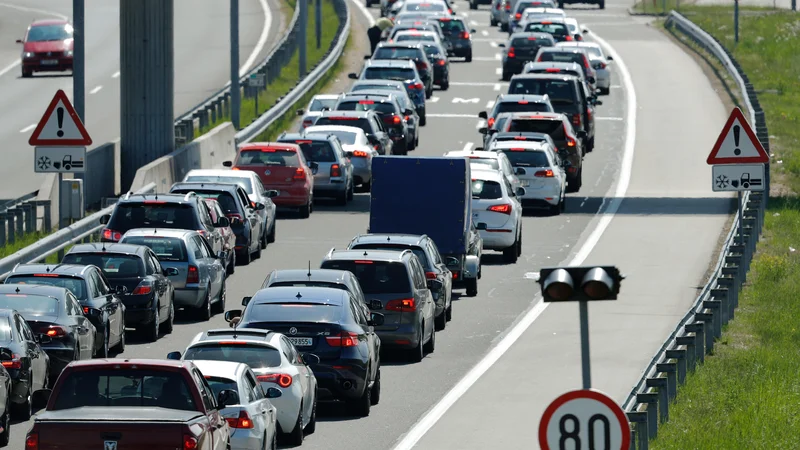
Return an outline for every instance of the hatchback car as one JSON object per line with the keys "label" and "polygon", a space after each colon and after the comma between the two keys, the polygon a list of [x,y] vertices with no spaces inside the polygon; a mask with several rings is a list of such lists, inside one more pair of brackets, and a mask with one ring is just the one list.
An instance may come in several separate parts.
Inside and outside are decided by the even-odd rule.
{"label": "hatchback car", "polygon": [[[148,341],[153,342],[157,340],[161,332],[169,333],[173,332],[174,310],[174,287],[168,277],[178,275],[178,270],[172,267],[163,268],[156,255],[149,247],[138,245],[101,243],[75,244],[62,259],[63,264],[93,265],[101,270],[114,290],[121,293],[121,300],[124,305],[124,326],[134,328],[143,333]],[[120,353],[125,347],[124,333],[117,349]]]}
{"label": "hatchback car", "polygon": [[547,133],[527,132],[496,132],[489,134],[485,148],[476,147],[476,150],[494,151],[493,147],[495,142],[513,141],[532,142],[548,142],[553,148],[557,148],[552,138]]}
{"label": "hatchback car", "polygon": [[418,115],[420,119],[420,126],[425,126],[426,122],[426,117],[425,113],[426,109],[425,95],[426,87],[419,76],[414,63],[410,61],[388,60],[371,60],[366,62],[365,66],[360,74],[352,73],[348,74],[349,78],[357,80],[392,80],[404,83],[407,93],[414,103]]}
{"label": "hatchback car", "polygon": [[69,289],[79,302],[84,313],[96,330],[94,354],[104,358],[109,356],[112,349],[121,352],[125,346],[125,317],[126,309],[117,290],[110,286],[108,280],[97,266],[77,264],[62,263],[57,265],[39,264],[19,264],[12,269],[3,283],[8,284],[24,284],[54,286]]}
{"label": "hatchback car", "polygon": [[581,65],[571,62],[532,62],[527,63],[523,69],[521,74],[547,74],[551,75],[555,74],[568,75],[574,76],[580,79],[585,88],[585,92],[591,92],[592,86],[585,77],[584,71]]}
{"label": "hatchback car", "polygon": [[438,36],[440,41],[445,42],[445,36],[439,23],[437,20],[438,15],[423,15],[423,17],[412,18],[407,16],[405,17],[402,16],[398,19],[394,21],[394,25],[391,29],[386,40],[391,42],[396,34],[402,31],[428,31],[435,32]]}
{"label": "hatchback car", "polygon": [[584,77],[591,87],[596,86],[596,74],[591,64],[588,52],[585,48],[572,46],[571,47],[561,46],[557,44],[555,47],[541,48],[538,52],[535,59],[536,62],[573,62],[579,64],[584,72]]}
{"label": "hatchback car", "polygon": [[228,361],[247,364],[255,375],[255,380],[263,390],[276,389],[282,394],[271,401],[277,409],[275,418],[278,432],[288,438],[290,445],[300,445],[303,440],[303,432],[313,433],[316,425],[317,381],[314,373],[307,364],[319,362],[318,358],[309,354],[303,354],[282,334],[265,329],[238,327],[234,329],[214,329],[199,333],[191,341],[183,353],[172,352],[166,356],[170,359],[220,361]]}
{"label": "hatchback car", "polygon": [[509,20],[508,33],[511,34],[521,30],[520,25],[529,20],[531,18],[525,14],[526,11],[532,9],[547,9],[556,5],[548,0],[512,0],[512,7],[509,13]]}
{"label": "hatchback car", "polygon": [[313,211],[314,178],[312,171],[317,165],[313,163],[308,163],[298,145],[286,143],[263,142],[242,144],[234,161],[226,161],[222,164],[227,167],[232,167],[234,171],[250,171],[257,174],[266,189],[279,191],[278,196],[274,197],[274,202],[277,207],[297,209],[302,218],[308,218]]}
{"label": "hatchback car", "polygon": [[467,28],[464,19],[455,17],[439,17],[438,20],[445,34],[445,38],[451,45],[451,51],[454,56],[459,57],[464,57],[466,62],[472,62],[472,42],[471,33],[476,33],[475,29],[471,29]]}
{"label": "hatchback car", "polygon": [[372,60],[410,60],[416,65],[417,71],[426,89],[426,98],[431,98],[433,87],[433,67],[425,52],[421,42],[417,41],[409,41],[407,42],[385,43],[380,43],[371,57]]}
{"label": "hatchback car", "polygon": [[338,138],[332,133],[325,134],[317,133],[311,134],[283,133],[275,140],[280,143],[289,143],[298,145],[301,149],[306,160],[317,165],[312,171],[314,178],[314,187],[315,197],[333,197],[339,205],[345,205],[353,199],[354,187],[353,168],[350,159],[345,156],[344,151]]}
{"label": "hatchback car", "polygon": [[411,360],[415,362],[421,361],[426,353],[432,353],[435,348],[435,326],[434,322],[436,305],[431,291],[442,291],[441,281],[433,280],[426,280],[425,272],[418,258],[409,250],[399,252],[380,250],[352,250],[336,251],[332,249],[324,258],[320,267],[324,269],[346,270],[355,274],[368,301],[379,300],[382,304],[382,309],[375,309],[384,315],[384,323],[376,327],[376,331],[381,340],[383,347],[408,350]]}
{"label": "hatchback car", "polygon": [[375,111],[379,116],[392,141],[393,154],[404,155],[410,150],[414,150],[417,137],[413,136],[408,126],[408,119],[410,115],[400,107],[399,103],[389,94],[372,95],[367,93],[344,94],[335,107],[335,111]]}
{"label": "hatchback car", "polygon": [[517,197],[526,195],[526,190],[522,188],[512,188],[501,172],[489,168],[471,171],[472,207],[473,215],[472,220],[480,234],[483,241],[483,249],[502,251],[504,261],[508,263],[515,263],[522,252],[522,207]]}
{"label": "hatchback car", "polygon": [[450,79],[450,64],[447,56],[447,52],[444,47],[437,43],[429,41],[408,41],[411,42],[419,42],[422,46],[427,56],[433,67],[433,84],[439,86],[441,90],[445,90],[449,89]]}
{"label": "hatchback car", "polygon": [[394,146],[393,141],[380,116],[375,111],[369,110],[367,111],[332,111],[323,113],[316,121],[315,125],[320,126],[341,125],[361,128],[365,133],[369,142],[378,153],[384,155],[389,155],[394,153]]}
{"label": "hatchback car", "polygon": [[590,63],[595,72],[596,81],[596,85],[601,94],[608,95],[610,91],[611,80],[610,71],[608,66],[613,59],[610,55],[606,56],[602,48],[599,44],[591,42],[565,42],[557,44],[560,47],[578,47],[586,50],[590,59]]}
{"label": "hatchback car", "polygon": [[413,13],[436,14],[452,14],[453,11],[445,1],[435,0],[405,0],[400,13]]}
{"label": "hatchback car", "polygon": [[497,117],[501,114],[520,112],[555,112],[548,95],[506,94],[500,94],[496,99],[490,112],[483,111],[478,114],[479,118],[487,120],[487,127],[494,128]]}
{"label": "hatchback car", "polygon": [[210,320],[214,312],[224,312],[226,293],[226,277],[223,263],[224,255],[214,256],[210,247],[197,231],[186,230],[154,229],[132,229],[122,237],[120,243],[148,246],[157,256],[159,261],[163,267],[177,269],[178,274],[168,275],[174,289],[174,302],[175,306],[193,309],[201,320]]}
{"label": "hatchback car", "polygon": [[357,300],[345,290],[332,288],[308,287],[274,287],[259,290],[253,297],[245,310],[229,310],[225,317],[229,322],[240,317],[237,329],[248,328],[268,329],[283,334],[304,355],[317,383],[317,393],[319,401],[343,401],[354,415],[364,417],[369,415],[371,407],[379,403],[380,397],[380,356],[381,342],[372,327],[382,324],[383,314],[373,313],[366,317]]}
{"label": "hatchback car", "polygon": [[[497,152],[501,152],[506,154],[514,167],[523,171],[518,175],[523,186],[524,190],[518,197],[523,207],[540,208],[546,208],[556,215],[564,210],[567,179],[562,161],[553,147],[546,143],[532,142],[517,142],[507,141],[497,143],[494,147]],[[484,237],[484,246],[486,241]]]}
{"label": "hatchback car", "polygon": [[309,126],[305,131],[308,134],[335,134],[341,143],[345,157],[349,159],[352,165],[354,185],[359,186],[362,191],[368,192],[371,190],[372,174],[372,160],[379,154],[369,142],[366,135],[362,129],[355,127],[336,125]]}
{"label": "hatchback car", "polygon": [[23,78],[31,77],[34,72],[62,72],[68,70],[73,70],[73,52],[74,42],[72,25],[66,20],[51,19],[35,21],[29,26],[23,39],[18,39],[17,43],[23,44],[21,67],[21,74]]}
{"label": "hatchback car", "polygon": [[505,154],[492,151],[480,151],[476,150],[468,151],[459,150],[445,153],[443,156],[453,158],[467,158],[470,162],[470,166],[472,170],[479,170],[485,168],[491,170],[496,170],[501,172],[511,187],[511,192],[514,193],[518,187],[522,187],[516,171]]}
{"label": "hatchback car", "polygon": [[33,397],[36,392],[49,388],[49,371],[50,361],[48,356],[41,347],[42,336],[33,333],[26,321],[17,311],[9,309],[0,309],[0,362],[11,379],[11,389],[8,393],[10,406],[15,419],[26,421],[30,419],[33,412]]}
{"label": "hatchback car", "polygon": [[337,101],[339,96],[335,94],[322,94],[313,96],[306,108],[297,110],[297,115],[302,117],[300,130],[312,125],[316,117],[324,111],[333,109],[333,107]]}
{"label": "hatchback car", "polygon": [[419,134],[420,118],[416,110],[416,106],[409,96],[403,82],[391,80],[373,80],[371,81],[356,81],[351,86],[348,94],[367,94],[375,96],[394,96],[398,102],[407,117],[406,122],[410,133],[414,138],[413,148],[419,145]]}
{"label": "hatchback car", "polygon": [[511,34],[508,43],[500,43],[499,47],[504,48],[502,56],[502,80],[508,81],[512,76],[521,72],[526,64],[535,59],[540,48],[545,47],[550,47],[555,45],[555,41],[552,36],[546,33],[534,33],[523,32]]}

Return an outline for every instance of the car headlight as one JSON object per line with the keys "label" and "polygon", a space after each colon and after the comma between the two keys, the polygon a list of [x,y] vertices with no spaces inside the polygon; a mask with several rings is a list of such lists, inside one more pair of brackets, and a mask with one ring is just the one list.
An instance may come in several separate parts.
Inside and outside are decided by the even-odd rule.
{"label": "car headlight", "polygon": [[64,52],[64,56],[71,57],[73,56],[73,50],[68,50]]}
{"label": "car headlight", "polygon": [[32,52],[23,52],[23,57],[26,58],[30,58],[34,57],[34,53]]}

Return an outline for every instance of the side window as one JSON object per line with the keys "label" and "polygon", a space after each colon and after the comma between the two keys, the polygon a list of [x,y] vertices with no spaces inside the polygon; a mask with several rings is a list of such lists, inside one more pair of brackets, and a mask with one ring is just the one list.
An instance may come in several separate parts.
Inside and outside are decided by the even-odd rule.
{"label": "side window", "polygon": [[198,201],[197,205],[199,217],[201,222],[204,227],[209,228],[213,228],[213,224],[211,220],[209,211],[207,207],[203,201]]}
{"label": "side window", "polygon": [[357,279],[353,278],[351,281],[351,286],[354,295],[357,300],[362,302],[366,299],[363,292]]}
{"label": "side window", "polygon": [[155,270],[155,273],[159,274],[163,273],[163,270],[156,256],[152,254],[148,254],[147,258],[151,261]]}
{"label": "side window", "polygon": [[89,297],[91,298],[95,298],[99,297],[99,292],[96,284],[96,280],[93,275],[95,274],[90,270],[87,275],[84,279],[87,285],[88,289]]}
{"label": "side window", "polygon": [[67,302],[68,314],[75,316],[79,316],[83,315],[83,311],[78,302],[76,298],[69,292],[67,295]]}
{"label": "side window", "polygon": [[216,209],[212,208],[208,208],[209,216],[212,223],[216,223],[218,220],[217,212]]}
{"label": "side window", "polygon": [[283,348],[282,350],[288,361],[295,365],[300,364],[299,359],[299,355],[296,349],[292,343],[284,335],[282,338]]}
{"label": "side window", "polygon": [[428,242],[428,246],[429,248],[435,264],[443,264],[443,262],[441,258],[441,256],[433,240],[429,240]]}
{"label": "side window", "polygon": [[241,202],[242,202],[242,206],[246,208],[250,205],[250,203],[249,199],[246,194],[242,189],[237,189],[237,193]]}
{"label": "side window", "polygon": [[425,289],[426,285],[424,281],[424,277],[421,276],[422,270],[421,266],[417,258],[412,258],[408,267],[411,274],[411,277],[416,289]]}
{"label": "side window", "polygon": [[195,252],[195,257],[199,259],[211,257],[210,254],[202,237],[198,236],[194,236],[192,239],[196,247]]}
{"label": "side window", "polygon": [[368,325],[366,316],[364,315],[364,311],[360,303],[351,296],[350,297],[350,303],[352,311],[353,311],[354,317],[359,325],[366,326]]}
{"label": "side window", "polygon": [[155,268],[153,264],[152,258],[148,257],[145,260],[146,275],[151,275],[155,273],[156,272]]}
{"label": "side window", "polygon": [[192,375],[199,391],[200,391],[202,400],[206,410],[211,410],[215,409],[216,405],[211,394],[211,391],[202,375],[196,370],[192,371]]}
{"label": "side window", "polygon": [[370,117],[370,120],[372,123],[373,128],[379,131],[385,131],[383,127],[381,122],[379,121],[374,117]]}
{"label": "side window", "polygon": [[14,317],[13,315],[14,326],[17,330],[19,334],[21,339],[26,341],[33,340],[28,338],[28,336],[25,331],[24,324],[23,326],[24,320],[22,320],[20,316],[16,315]]}
{"label": "side window", "polygon": [[255,400],[255,393],[252,386],[245,380],[242,384],[242,392],[240,392],[240,404],[245,405],[250,403]]}
{"label": "side window", "polygon": [[252,390],[254,396],[252,401],[257,401],[266,398],[266,396],[260,384],[256,380],[251,371],[247,371],[244,376],[246,385]]}
{"label": "side window", "polygon": [[99,270],[93,270],[93,278],[95,281],[98,292],[100,296],[105,296],[110,293],[110,289],[107,284],[105,278]]}

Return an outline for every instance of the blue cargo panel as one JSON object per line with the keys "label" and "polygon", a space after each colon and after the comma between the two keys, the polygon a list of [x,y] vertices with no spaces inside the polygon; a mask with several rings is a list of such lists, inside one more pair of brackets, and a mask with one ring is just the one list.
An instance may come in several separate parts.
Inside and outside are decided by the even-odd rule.
{"label": "blue cargo panel", "polygon": [[466,159],[453,158],[381,156],[373,158],[369,233],[397,233],[426,234],[430,236],[443,254],[465,254],[471,215],[471,196],[470,167]]}

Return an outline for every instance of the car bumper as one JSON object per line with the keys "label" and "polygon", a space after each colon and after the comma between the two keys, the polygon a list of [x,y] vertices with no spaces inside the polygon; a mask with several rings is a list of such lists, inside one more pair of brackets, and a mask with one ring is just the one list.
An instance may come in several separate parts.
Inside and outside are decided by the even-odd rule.
{"label": "car bumper", "polygon": [[438,65],[434,67],[434,84],[441,85],[445,81],[449,79],[449,72],[445,66],[438,66]]}
{"label": "car bumper", "polygon": [[329,366],[316,365],[312,367],[314,373],[318,384],[318,401],[352,400],[360,398],[367,384],[367,373],[366,366],[363,362],[359,361],[351,365],[345,360],[336,362],[350,369],[334,369]]}
{"label": "car bumper", "polygon": [[471,40],[457,40],[452,42],[453,48],[452,46],[452,51],[455,56],[464,56],[472,52],[472,44]]}
{"label": "car bumper", "polygon": [[42,72],[56,72],[68,70],[73,70],[73,58],[53,58],[52,61],[58,61],[54,64],[44,64],[43,61],[47,61],[47,59],[31,59],[27,60],[23,59],[22,62],[23,69],[27,71]]}
{"label": "car bumper", "polygon": [[314,189],[316,197],[335,197],[347,191],[347,182],[346,184],[343,179],[337,182],[315,184],[315,189]]}
{"label": "car bumper", "polygon": [[30,387],[27,378],[21,378],[21,370],[9,370],[9,374],[12,380],[11,386],[11,390],[9,393],[10,399],[13,403],[20,404],[26,402]]}
{"label": "car bumper", "polygon": [[253,428],[251,429],[230,429],[230,444],[228,447],[229,450],[260,450],[263,448],[269,448],[269,440],[265,446],[263,443],[266,438],[262,429]]}
{"label": "car bumper", "polygon": [[525,202],[533,202],[540,201],[553,206],[560,204],[561,190],[559,186],[546,186],[535,188],[527,187],[523,186],[526,191],[524,196],[520,197],[523,206],[527,206]]}
{"label": "car bumper", "polygon": [[371,181],[371,168],[368,164],[368,161],[364,158],[352,158],[354,183],[359,184],[366,183]]}
{"label": "car bumper", "polygon": [[610,88],[610,74],[608,70],[596,70],[596,83],[598,88],[606,89]]}
{"label": "car bumper", "polygon": [[43,349],[50,359],[50,379],[55,381],[66,366],[74,360],[75,350],[73,347],[52,347]]}
{"label": "car bumper", "polygon": [[200,307],[206,299],[207,289],[198,287],[185,287],[187,288],[175,289],[174,292],[174,302],[176,306],[187,307],[194,307],[192,308]]}
{"label": "car bumper", "polygon": [[483,249],[500,250],[505,249],[513,245],[516,239],[516,233],[514,228],[504,228],[502,229],[494,230],[490,231],[486,230],[479,230],[479,233],[483,241]]}
{"label": "car bumper", "polygon": [[302,188],[282,187],[280,189],[275,187],[266,187],[266,189],[272,189],[279,190],[279,196],[272,198],[274,204],[279,208],[290,207],[296,208],[308,204],[310,196],[308,190]]}
{"label": "car bumper", "polygon": [[380,339],[382,347],[388,349],[392,348],[407,349],[415,348],[419,344],[417,328],[415,324],[402,324],[402,322],[396,330],[374,330]]}

